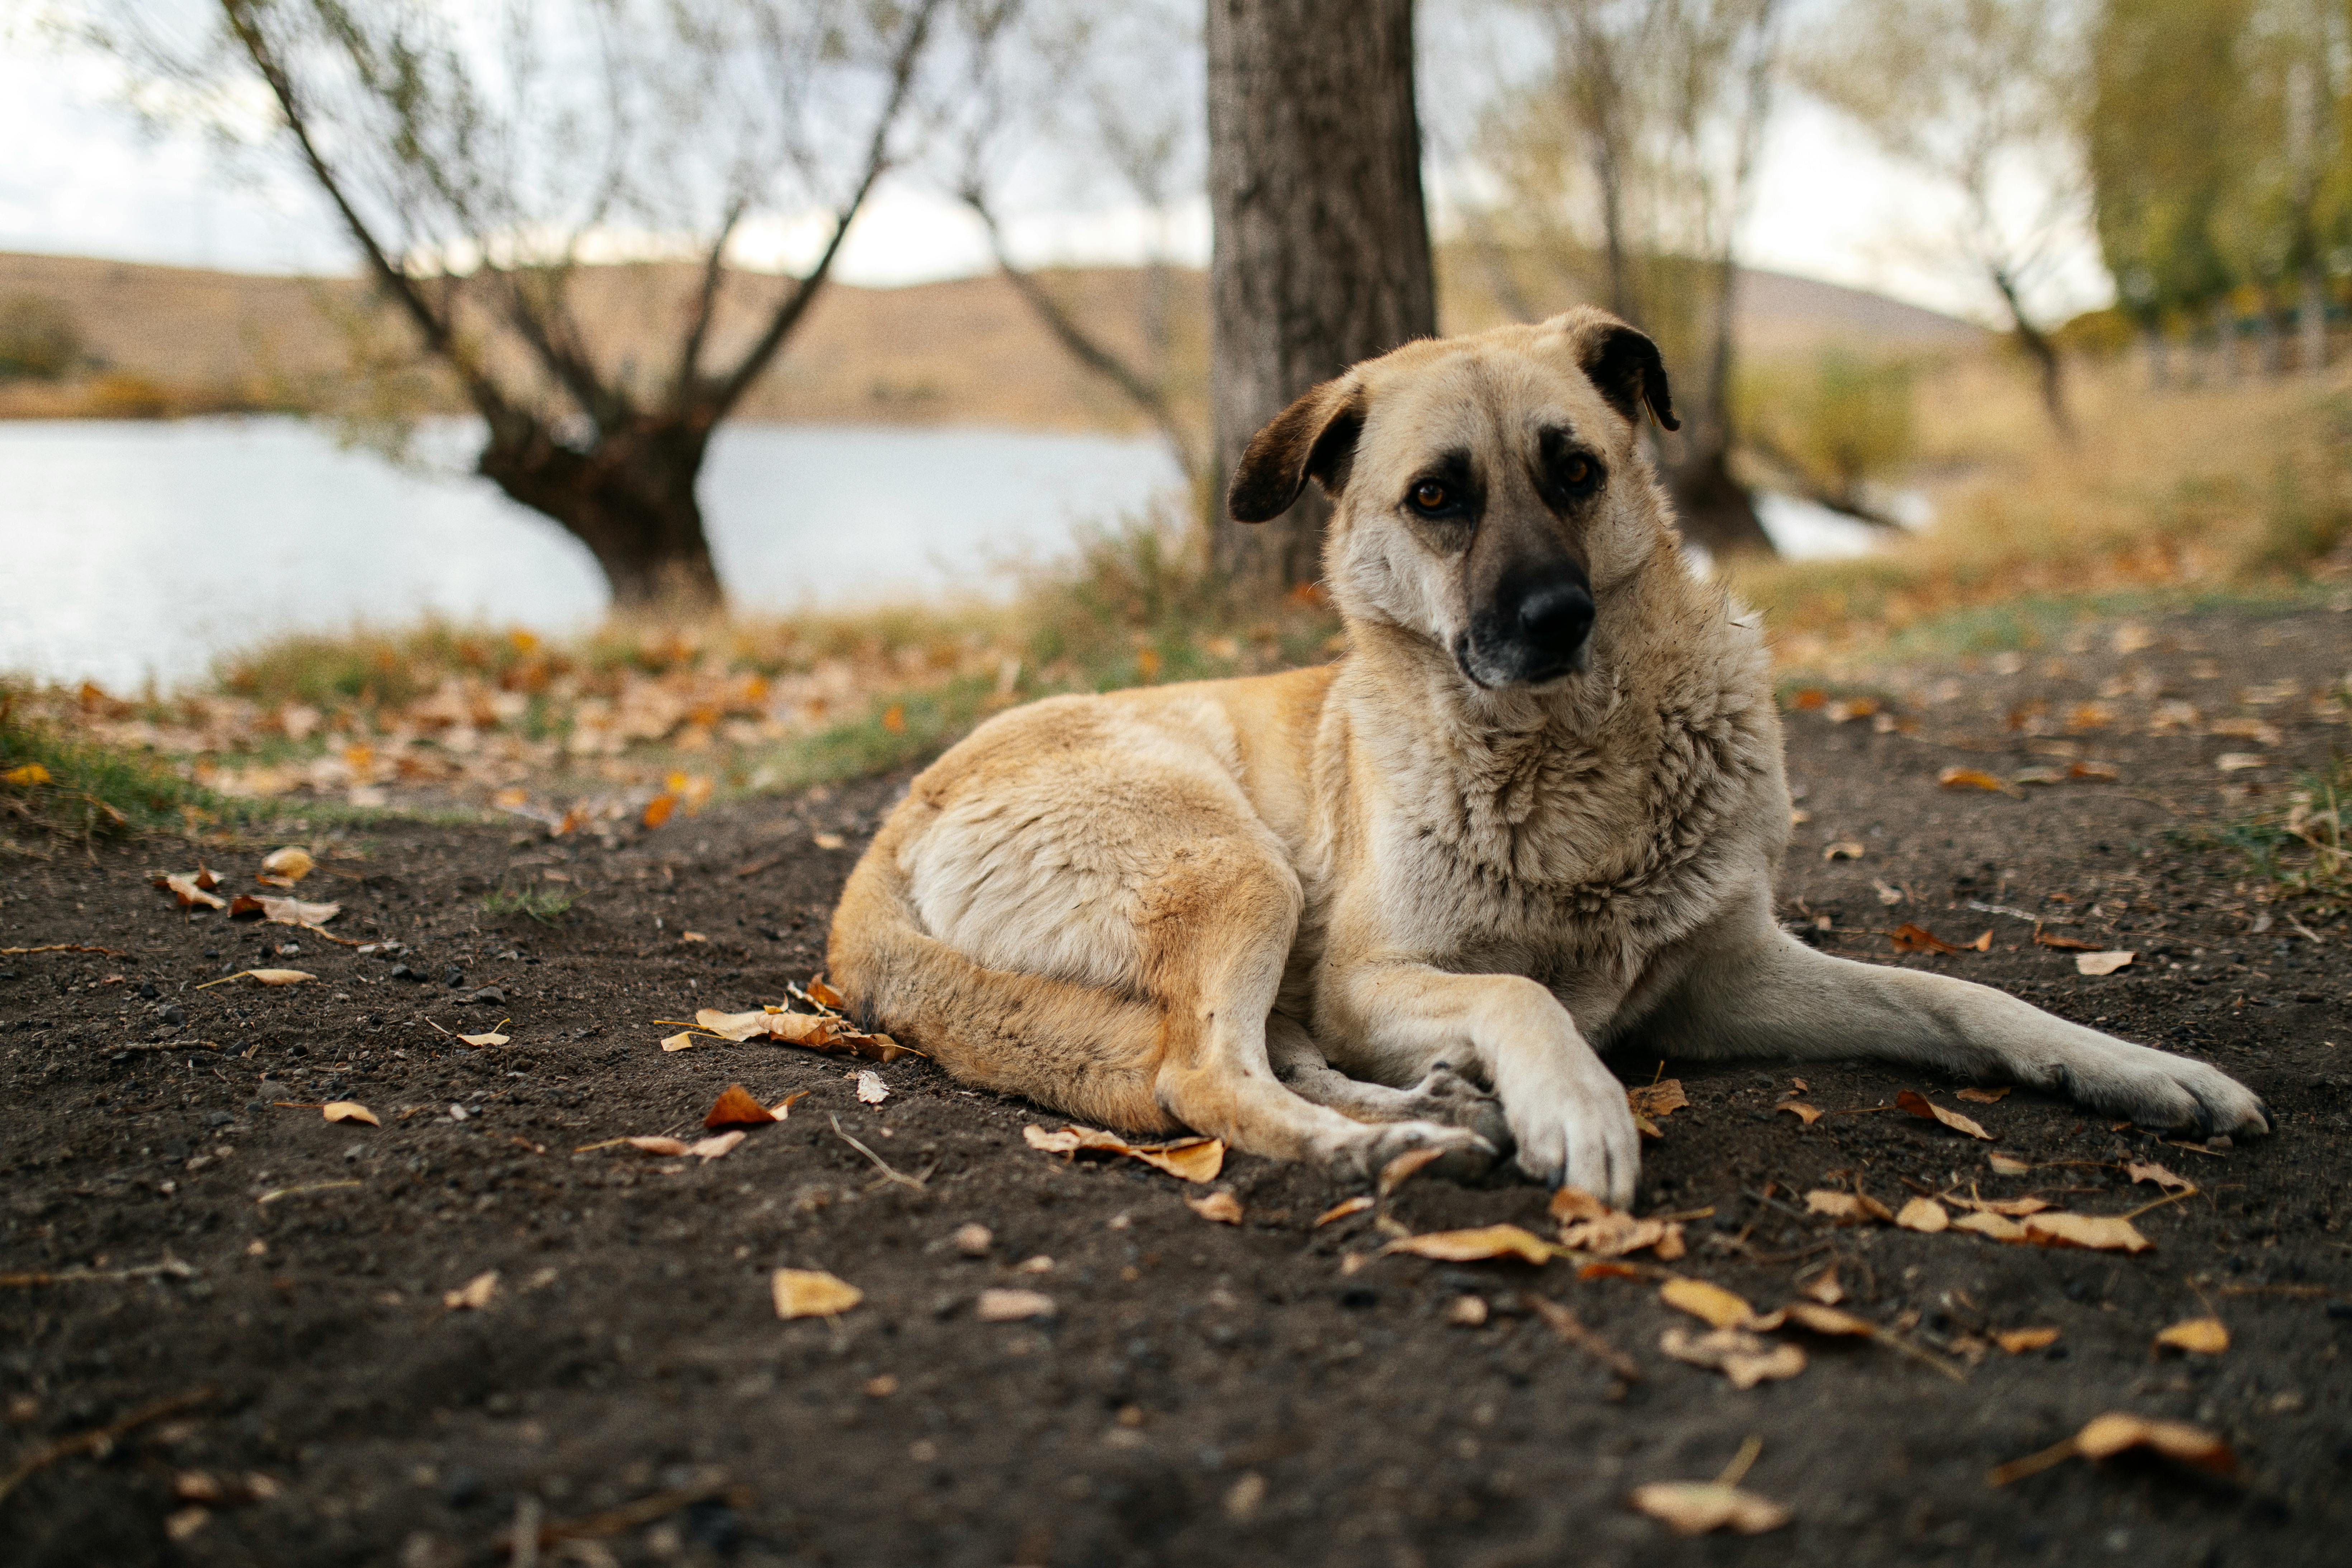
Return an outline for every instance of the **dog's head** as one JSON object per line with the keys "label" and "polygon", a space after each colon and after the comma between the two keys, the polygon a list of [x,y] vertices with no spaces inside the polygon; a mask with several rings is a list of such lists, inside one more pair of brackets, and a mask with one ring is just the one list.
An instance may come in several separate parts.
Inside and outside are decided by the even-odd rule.
{"label": "dog's head", "polygon": [[1447,649],[1465,678],[1483,689],[1541,686],[1584,671],[1600,596],[1654,555],[1666,528],[1664,504],[1638,437],[1644,408],[1668,429],[1678,427],[1659,353],[1650,339],[1605,312],[1585,307],[1536,324],[1409,344],[1314,387],[1269,423],[1249,444],[1228,492],[1231,515],[1243,522],[1263,522],[1289,508],[1313,478],[1335,502],[1325,553],[1326,577],[1343,614],[1388,622]]}

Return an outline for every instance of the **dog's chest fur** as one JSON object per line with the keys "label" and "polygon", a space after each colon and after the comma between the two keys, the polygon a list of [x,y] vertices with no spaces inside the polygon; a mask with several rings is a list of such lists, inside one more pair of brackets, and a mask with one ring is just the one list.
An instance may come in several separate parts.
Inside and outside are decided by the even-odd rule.
{"label": "dog's chest fur", "polygon": [[[1514,971],[1556,985],[1597,968],[1629,982],[1650,952],[1701,926],[1771,865],[1788,826],[1779,729],[1759,637],[1730,619],[1718,596],[1702,593],[1696,603],[1652,605],[1622,632],[1596,644],[1594,671],[1570,690],[1537,698],[1470,702],[1433,696],[1411,727],[1376,724],[1365,739],[1377,795],[1366,824],[1384,902],[1413,928],[1391,932],[1445,968]],[[1413,743],[1398,744],[1400,727],[1414,731]]]}

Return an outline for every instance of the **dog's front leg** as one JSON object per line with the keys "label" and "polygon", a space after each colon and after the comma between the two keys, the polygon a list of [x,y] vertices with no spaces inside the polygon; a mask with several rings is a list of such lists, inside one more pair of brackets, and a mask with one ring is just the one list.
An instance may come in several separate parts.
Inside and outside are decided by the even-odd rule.
{"label": "dog's front leg", "polygon": [[1327,977],[1321,988],[1317,1037],[1332,1044],[1334,1061],[1362,1076],[1392,1082],[1412,1081],[1441,1062],[1470,1063],[1500,1099],[1522,1171],[1547,1184],[1581,1186],[1621,1206],[1631,1203],[1639,1169],[1638,1137],[1622,1088],[1587,1043],[1566,1008],[1542,984],[1516,975],[1455,973],[1419,963],[1375,963]]}
{"label": "dog's front leg", "polygon": [[2062,1093],[2093,1108],[2157,1128],[2195,1127],[2204,1133],[2265,1133],[2270,1128],[2263,1104],[2250,1090],[2210,1065],[2114,1037],[2062,1019],[1993,988],[1932,973],[1862,963],[1819,952],[1777,929],[1762,899],[1692,939],[1680,984],[1635,1029],[1652,1049],[1685,1056],[1860,1057],[1930,1066],[1963,1077],[2009,1080]]}

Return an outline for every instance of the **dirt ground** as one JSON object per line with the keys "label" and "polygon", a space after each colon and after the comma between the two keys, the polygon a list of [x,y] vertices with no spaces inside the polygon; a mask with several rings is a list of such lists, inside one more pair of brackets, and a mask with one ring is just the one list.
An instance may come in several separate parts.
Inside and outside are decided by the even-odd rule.
{"label": "dirt ground", "polygon": [[[1234,1156],[1215,1184],[1244,1205],[1238,1226],[1186,1207],[1202,1191],[1131,1162],[1072,1164],[1024,1145],[1023,1126],[1062,1120],[953,1083],[916,1059],[879,1068],[890,1098],[866,1105],[843,1060],[765,1044],[661,1052],[662,1020],[774,1001],[817,968],[831,899],[899,780],[720,808],[610,845],[397,822],[338,841],[302,892],[341,901],[339,935],[402,945],[373,954],[177,905],[148,879],[198,858],[168,839],[97,851],[26,839],[0,866],[0,943],[98,943],[123,953],[0,957],[0,1467],[45,1458],[0,1503],[0,1559],[12,1564],[502,1563],[517,1517],[577,1529],[538,1561],[885,1564],[1271,1564],[2342,1563],[2352,1518],[2352,1206],[2347,1190],[2352,1005],[2344,927],[2256,904],[2242,858],[2200,834],[2273,804],[2347,733],[2312,697],[2352,670],[2352,616],[2308,610],[2092,627],[2062,649],[1889,673],[1882,718],[1825,704],[1790,712],[1790,769],[1804,813],[1782,884],[1785,920],[1840,951],[1984,979],[2068,1016],[2218,1062],[2267,1098],[2277,1136],[2228,1149],[2177,1145],[2029,1091],[1971,1105],[1951,1082],[1847,1064],[1664,1065],[1690,1095],[1648,1146],[1641,1212],[1692,1215],[1684,1272],[1776,1307],[1834,1261],[1847,1307],[1918,1350],[1809,1339],[1803,1373],[1744,1392],[1658,1348],[1676,1323],[1652,1279],[1580,1279],[1573,1262],[1448,1265],[1375,1254],[1391,1234],[1512,1221],[1550,1235],[1540,1189],[1411,1182],[1383,1209],[1314,1226],[1349,1190],[1313,1172]],[[2133,1257],[1832,1223],[1806,1210],[1809,1188],[2044,1197],[2080,1213],[2127,1214],[2163,1194],[2126,1179],[2126,1160],[2158,1161],[2201,1189],[2135,1220],[2155,1249]],[[2136,1460],[2070,1461],[2000,1489],[1986,1474],[2112,1409],[2205,1423],[2236,1448],[2234,1481]],[[1751,1435],[1762,1445],[1744,1484],[1793,1513],[1778,1533],[1680,1540],[1626,1505],[1637,1484],[1715,1477]],[[733,1081],[770,1101],[805,1089],[788,1119],[709,1163],[582,1144],[686,1131]],[[769,1286],[777,1267],[830,1269],[866,1294],[839,1318],[779,1321]],[[2121,775],[1992,792],[1937,787],[1948,766],[2017,772],[2100,760]],[[577,895],[554,928],[483,914],[484,893],[528,885]],[[2028,919],[2137,959],[2101,979],[2032,940]],[[1565,1305],[1641,1374],[1627,1378],[1527,1308],[1528,1291]],[[2232,1341],[2214,1357],[2155,1351],[2157,1331],[2210,1310]],[[1993,1145],[1882,1107],[1907,1088],[1977,1118]],[[985,1288],[1045,1291],[1052,1319],[979,1321]],[[1906,920],[1988,952],[1896,956],[1885,933]],[[197,984],[263,963],[311,971],[314,984]],[[270,843],[206,856],[241,892]],[[1990,1334],[2054,1327],[2047,1349],[2006,1354]],[[328,1123],[312,1105],[361,1100],[383,1124]],[[450,1308],[444,1295],[496,1270],[487,1307]],[[58,1441],[143,1415],[117,1439],[57,1454]],[[509,1045],[475,1050],[452,1038],[509,1019]],[[1819,1121],[1774,1110],[1798,1078]],[[978,1259],[950,1240],[974,1221],[994,1237]],[[1990,1150],[2034,1166],[2000,1176]]]}

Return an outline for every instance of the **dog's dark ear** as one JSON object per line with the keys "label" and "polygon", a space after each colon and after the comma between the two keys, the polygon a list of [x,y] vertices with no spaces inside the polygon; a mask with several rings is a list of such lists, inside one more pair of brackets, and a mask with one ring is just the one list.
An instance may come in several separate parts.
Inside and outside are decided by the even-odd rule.
{"label": "dog's dark ear", "polygon": [[1227,505],[1233,519],[1244,523],[1261,523],[1278,516],[1295,503],[1311,477],[1335,496],[1343,485],[1363,420],[1360,389],[1351,377],[1344,376],[1317,384],[1276,416],[1249,442],[1228,489]]}
{"label": "dog's dark ear", "polygon": [[1613,321],[1598,331],[1585,347],[1582,362],[1583,370],[1605,399],[1625,417],[1638,425],[1643,404],[1663,427],[1670,431],[1679,428],[1662,358],[1654,342],[1639,331]]}

